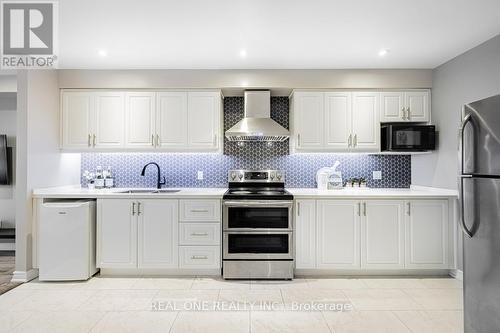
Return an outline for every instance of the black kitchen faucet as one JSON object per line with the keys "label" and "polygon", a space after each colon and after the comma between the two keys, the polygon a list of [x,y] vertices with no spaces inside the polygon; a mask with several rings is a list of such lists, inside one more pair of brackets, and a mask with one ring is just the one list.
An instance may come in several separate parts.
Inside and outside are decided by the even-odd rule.
{"label": "black kitchen faucet", "polygon": [[145,172],[147,167],[150,165],[155,165],[157,169],[158,174],[157,183],[157,189],[160,189],[162,185],[164,185],[166,184],[166,180],[164,175],[163,178],[163,182],[161,179],[161,172],[160,168],[158,164],[154,162],[150,162],[143,167],[141,174],[141,176],[145,176]]}

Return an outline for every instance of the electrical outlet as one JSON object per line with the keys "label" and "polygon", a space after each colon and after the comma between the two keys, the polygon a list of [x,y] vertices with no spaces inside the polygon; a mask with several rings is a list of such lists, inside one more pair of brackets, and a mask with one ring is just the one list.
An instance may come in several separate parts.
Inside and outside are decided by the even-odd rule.
{"label": "electrical outlet", "polygon": [[382,172],[380,171],[373,171],[373,180],[381,180],[382,178]]}
{"label": "electrical outlet", "polygon": [[202,180],[204,179],[204,175],[203,171],[198,171],[197,174],[197,180]]}

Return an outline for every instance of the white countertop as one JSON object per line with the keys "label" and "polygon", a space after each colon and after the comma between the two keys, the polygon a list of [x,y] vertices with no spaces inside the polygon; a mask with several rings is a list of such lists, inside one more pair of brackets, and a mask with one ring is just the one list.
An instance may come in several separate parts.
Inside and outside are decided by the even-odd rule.
{"label": "white countertop", "polygon": [[69,186],[67,187],[55,187],[51,188],[35,189],[33,192],[33,198],[96,198],[141,198],[222,198],[222,195],[226,192],[227,188],[174,188],[180,190],[179,192],[171,193],[119,193],[128,190],[155,190],[153,189],[127,188],[97,189],[91,190],[76,186]]}
{"label": "white countertop", "polygon": [[294,195],[294,198],[308,198],[313,199],[326,198],[370,198],[374,197],[387,198],[409,198],[440,197],[451,198],[458,197],[458,192],[455,190],[417,186],[413,186],[410,188],[405,189],[387,188],[346,188],[334,190],[318,190],[314,188],[290,188],[287,190]]}
{"label": "white countertop", "polygon": [[[35,189],[33,192],[33,198],[131,198],[217,198],[221,199],[227,188],[176,188],[181,191],[174,193],[119,193],[128,190],[139,190],[136,188],[132,189],[128,188],[120,188],[91,190],[76,186],[69,186],[65,187],[55,187],[51,188]],[[408,189],[376,188],[347,188],[336,190],[331,190],[321,191],[314,188],[287,188],[287,190],[293,194],[295,198],[325,199],[332,198],[418,198],[432,197],[453,198],[458,197],[458,192],[454,190],[417,186],[413,186]]]}

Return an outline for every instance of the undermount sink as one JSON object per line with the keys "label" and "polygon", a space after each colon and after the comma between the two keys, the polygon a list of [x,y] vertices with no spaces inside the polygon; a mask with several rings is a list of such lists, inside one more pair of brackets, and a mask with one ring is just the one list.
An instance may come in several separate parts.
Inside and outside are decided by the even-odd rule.
{"label": "undermount sink", "polygon": [[131,190],[121,191],[117,193],[134,194],[145,194],[149,193],[153,194],[158,193],[158,194],[163,193],[176,193],[181,191],[177,189],[140,189],[136,190]]}

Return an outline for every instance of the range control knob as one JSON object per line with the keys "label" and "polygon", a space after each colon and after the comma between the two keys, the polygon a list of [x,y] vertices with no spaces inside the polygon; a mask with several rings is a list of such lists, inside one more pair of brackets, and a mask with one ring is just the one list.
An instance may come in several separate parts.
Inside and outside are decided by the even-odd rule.
{"label": "range control knob", "polygon": [[232,172],[230,176],[232,180],[235,180],[237,176],[237,173],[236,172]]}
{"label": "range control knob", "polygon": [[243,179],[243,175],[241,172],[238,176],[241,181]]}
{"label": "range control knob", "polygon": [[276,176],[275,172],[271,172],[270,175],[270,179],[273,180],[274,180],[274,179]]}
{"label": "range control knob", "polygon": [[277,180],[280,181],[282,180],[282,174],[281,173],[277,173],[276,176]]}

